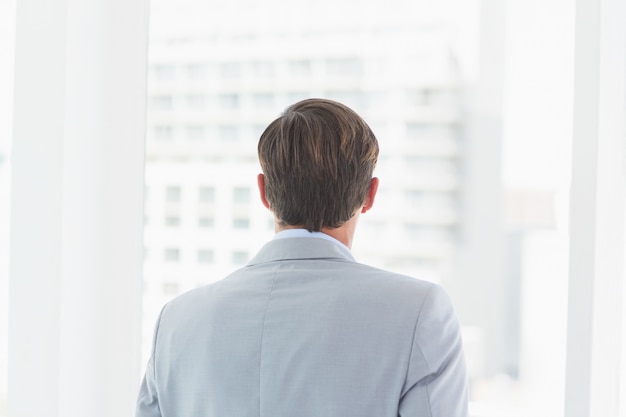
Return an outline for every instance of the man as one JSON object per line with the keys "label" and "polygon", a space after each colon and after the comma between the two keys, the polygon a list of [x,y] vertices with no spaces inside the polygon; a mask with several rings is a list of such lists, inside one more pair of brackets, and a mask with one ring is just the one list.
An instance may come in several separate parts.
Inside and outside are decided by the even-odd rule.
{"label": "man", "polygon": [[378,142],[369,127],[355,112],[338,102],[309,98],[290,107],[264,131],[257,146],[263,174],[257,176],[261,202],[275,214],[276,234],[245,267],[216,283],[185,293],[164,306],[156,327],[153,350],[139,396],[137,416],[190,417],[422,417],[465,417],[467,413],[466,373],[459,326],[449,299],[440,286],[356,263],[350,252],[358,216],[373,207],[379,180],[372,176],[378,155]]}

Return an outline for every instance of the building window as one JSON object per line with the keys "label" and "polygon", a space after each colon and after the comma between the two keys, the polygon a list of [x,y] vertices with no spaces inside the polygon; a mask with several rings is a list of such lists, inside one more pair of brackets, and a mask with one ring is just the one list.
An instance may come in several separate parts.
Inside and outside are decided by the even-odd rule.
{"label": "building window", "polygon": [[248,229],[250,226],[250,221],[248,218],[242,217],[237,217],[233,219],[233,228],[238,229]]}
{"label": "building window", "polygon": [[206,203],[214,203],[215,201],[215,188],[213,187],[207,186],[203,186],[199,188],[198,193],[198,198],[199,202]]}
{"label": "building window", "polygon": [[214,251],[210,250],[206,250],[202,249],[203,250],[198,250],[197,255],[197,261],[198,263],[209,264],[214,262]]}
{"label": "building window", "polygon": [[153,134],[155,139],[160,140],[168,140],[172,138],[173,136],[173,130],[172,126],[162,125],[158,125],[160,126],[155,126],[153,129]]}
{"label": "building window", "polygon": [[169,227],[176,227],[180,226],[180,221],[181,223],[180,217],[176,216],[166,216],[165,221],[165,225]]}
{"label": "building window", "polygon": [[406,134],[409,139],[429,139],[433,138],[442,139],[452,139],[456,137],[456,128],[452,125],[448,125],[429,123],[416,123],[411,122],[406,124]]}
{"label": "building window", "polygon": [[267,126],[266,125],[256,124],[251,126],[252,136],[252,137],[256,139],[260,137],[265,130]]}
{"label": "building window", "polygon": [[239,96],[236,94],[220,94],[218,97],[219,106],[224,109],[237,109],[239,106]]}
{"label": "building window", "polygon": [[293,104],[297,102],[311,97],[311,93],[304,91],[295,91],[287,94],[288,104]]}
{"label": "building window", "polygon": [[186,97],[187,105],[190,109],[205,109],[207,106],[207,97],[203,95],[190,95]]}
{"label": "building window", "polygon": [[233,199],[234,203],[239,204],[246,204],[250,203],[251,195],[251,191],[249,187],[235,187],[234,190]]}
{"label": "building window", "polygon": [[173,101],[174,103],[173,96],[167,95],[165,96],[155,96],[150,99],[150,105],[151,109],[158,110],[171,110],[173,107]]}
{"label": "building window", "polygon": [[201,228],[211,228],[215,226],[215,221],[213,217],[199,217],[198,220],[198,226]]}
{"label": "building window", "polygon": [[459,104],[457,95],[455,91],[449,88],[445,89],[437,89],[431,88],[427,89],[422,89],[423,105],[445,107],[452,108],[456,108]]}
{"label": "building window", "polygon": [[404,229],[409,237],[418,241],[440,243],[452,243],[455,239],[455,235],[454,228],[449,226],[441,226],[409,223],[404,225]]}
{"label": "building window", "polygon": [[220,73],[222,77],[227,78],[238,78],[242,76],[243,72],[241,63],[231,62],[227,63],[220,64]]}
{"label": "building window", "polygon": [[155,76],[158,80],[174,80],[176,73],[175,67],[171,65],[158,65],[153,67],[153,72]]}
{"label": "building window", "polygon": [[406,91],[406,98],[408,106],[425,106],[428,102],[428,90],[422,89],[413,89]]}
{"label": "building window", "polygon": [[274,105],[274,95],[270,93],[255,93],[253,96],[253,102],[255,107],[263,109],[272,108]]}
{"label": "building window", "polygon": [[176,248],[166,248],[164,252],[164,259],[169,262],[176,262],[180,260],[180,250]]}
{"label": "building window", "polygon": [[427,257],[399,257],[392,260],[389,264],[389,268],[413,268],[423,270],[435,270],[440,267],[440,262],[437,258]]}
{"label": "building window", "polygon": [[245,265],[248,261],[248,256],[249,258],[248,252],[244,251],[234,251],[232,254],[232,260],[233,264],[238,265]]}
{"label": "building window", "polygon": [[234,125],[222,125],[218,127],[218,135],[221,140],[228,141],[233,141],[238,139],[239,133],[238,126]]}
{"label": "building window", "polygon": [[310,76],[312,68],[310,60],[296,60],[289,62],[289,70],[292,76]]}
{"label": "building window", "polygon": [[255,62],[253,65],[254,74],[258,77],[263,78],[271,78],[275,76],[275,67],[274,63],[270,62]]}
{"label": "building window", "polygon": [[447,192],[421,189],[408,189],[404,191],[408,203],[421,207],[426,207],[440,210],[441,209],[456,209],[459,204],[455,193],[451,192]]}
{"label": "building window", "polygon": [[334,59],[327,59],[326,64],[327,74],[333,76],[357,76],[362,75],[363,71],[363,66],[361,61],[355,58],[336,58]]}
{"label": "building window", "polygon": [[208,65],[206,64],[196,63],[198,64],[192,64],[187,67],[187,69],[188,75],[190,79],[200,79],[205,78],[208,74]]}
{"label": "building window", "polygon": [[181,194],[182,194],[180,186],[167,186],[166,189],[165,195],[166,197],[166,201],[171,202],[179,202],[181,199]]}
{"label": "building window", "polygon": [[363,92],[357,91],[327,91],[324,96],[334,100],[338,101],[356,109],[360,111],[368,107],[368,97]]}
{"label": "building window", "polygon": [[433,128],[432,124],[428,123],[406,123],[406,136],[409,138],[414,139],[427,138],[431,136]]}
{"label": "building window", "polygon": [[441,157],[423,156],[407,156],[405,158],[406,166],[413,172],[436,175],[454,175],[458,173],[458,165],[454,159]]}

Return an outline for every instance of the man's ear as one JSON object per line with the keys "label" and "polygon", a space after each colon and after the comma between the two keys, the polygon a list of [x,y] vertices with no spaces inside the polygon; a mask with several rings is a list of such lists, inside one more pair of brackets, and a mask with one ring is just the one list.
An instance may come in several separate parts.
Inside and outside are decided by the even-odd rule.
{"label": "man's ear", "polygon": [[377,177],[373,177],[370,183],[370,186],[368,190],[366,200],[361,210],[361,213],[365,213],[371,209],[374,203],[377,192],[379,181]]}
{"label": "man's ear", "polygon": [[265,188],[265,179],[263,174],[258,174],[257,179],[258,189],[259,187],[260,198],[262,203],[266,208],[270,209],[270,205],[266,197]]}

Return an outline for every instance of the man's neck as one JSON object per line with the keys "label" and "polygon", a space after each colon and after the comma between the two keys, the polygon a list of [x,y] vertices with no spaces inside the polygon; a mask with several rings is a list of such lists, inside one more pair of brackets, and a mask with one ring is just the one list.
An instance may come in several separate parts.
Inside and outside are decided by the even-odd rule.
{"label": "man's neck", "polygon": [[[347,247],[351,249],[356,225],[356,221],[359,215],[355,215],[355,216],[341,226],[337,228],[323,228],[319,231],[330,236],[342,243]],[[275,225],[275,232],[277,233],[284,230],[295,229],[304,229],[304,227],[296,225],[297,226],[289,225],[279,225],[277,222]]]}

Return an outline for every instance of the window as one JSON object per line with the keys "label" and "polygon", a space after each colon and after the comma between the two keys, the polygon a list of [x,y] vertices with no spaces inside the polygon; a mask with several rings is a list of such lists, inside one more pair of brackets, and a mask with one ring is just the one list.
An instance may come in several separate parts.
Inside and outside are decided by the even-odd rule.
{"label": "window", "polygon": [[409,122],[406,126],[406,133],[408,138],[413,139],[427,139],[431,138],[438,139],[454,138],[457,137],[456,128],[451,125],[436,123],[427,123]]}
{"label": "window", "polygon": [[251,127],[252,135],[252,137],[256,139],[260,138],[260,137],[265,130],[267,126],[266,125],[256,124]]}
{"label": "window", "polygon": [[405,193],[407,200],[410,204],[414,204],[419,207],[430,207],[438,209],[453,208],[458,208],[458,201],[456,193],[448,192],[427,191],[422,189],[417,190],[407,189]]}
{"label": "window", "polygon": [[257,77],[262,78],[270,78],[274,77],[275,73],[275,67],[274,63],[270,62],[254,62],[253,65],[254,73]]}
{"label": "window", "polygon": [[253,98],[254,106],[258,108],[263,109],[272,108],[274,105],[274,95],[271,93],[254,93]]}
{"label": "window", "polygon": [[168,216],[165,218],[165,222],[166,226],[171,227],[176,227],[180,226],[180,217],[176,216]]}
{"label": "window", "polygon": [[234,251],[232,254],[232,263],[235,265],[243,265],[247,263],[249,257],[248,252],[244,251]]}
{"label": "window", "polygon": [[249,229],[250,225],[250,221],[249,218],[239,217],[235,217],[233,220],[233,228],[236,229]]}
{"label": "window", "polygon": [[181,199],[181,187],[177,186],[167,186],[165,192],[166,201],[171,202],[179,202]]}
{"label": "window", "polygon": [[173,107],[173,97],[171,96],[155,96],[150,99],[150,103],[151,107],[155,110],[171,110]]}
{"label": "window", "polygon": [[233,201],[238,204],[246,204],[250,203],[250,201],[251,191],[249,187],[235,187],[233,191]]}
{"label": "window", "polygon": [[232,125],[219,125],[218,128],[218,135],[221,140],[226,141],[234,141],[238,140],[239,136],[239,130],[238,126]]}
{"label": "window", "polygon": [[211,250],[201,249],[203,250],[198,250],[197,255],[197,262],[203,264],[210,264],[214,262],[214,252]]}
{"label": "window", "polygon": [[190,109],[199,110],[205,109],[207,106],[207,98],[205,95],[195,94],[196,95],[191,95],[187,96],[187,104]]}
{"label": "window", "polygon": [[455,233],[450,227],[419,224],[412,223],[408,223],[403,226],[411,239],[427,242],[446,243],[452,243],[455,239]]}
{"label": "window", "polygon": [[363,70],[362,63],[358,59],[354,58],[336,58],[334,59],[328,59],[326,62],[327,73],[330,75],[339,76],[360,76]]}
{"label": "window", "polygon": [[215,219],[212,217],[199,217],[198,220],[198,227],[203,228],[213,228],[215,225]]}
{"label": "window", "polygon": [[[151,74],[168,65],[178,70],[170,77],[191,88],[183,94],[199,96],[198,106],[173,104],[172,120],[150,118],[152,126],[168,126],[170,138],[179,134],[179,123],[202,123],[219,149],[188,143],[188,150],[172,149],[172,154],[190,153],[188,176],[175,164],[159,173],[158,183],[176,180],[178,185],[200,191],[201,181],[218,181],[226,192],[224,201],[214,190],[198,193],[198,204],[190,203],[199,230],[190,232],[191,254],[197,251],[198,242],[216,248],[212,265],[243,265],[261,245],[225,241],[235,230],[264,243],[274,226],[271,214],[259,221],[253,200],[255,175],[259,172],[255,156],[256,141],[271,119],[261,115],[268,109],[275,113],[301,99],[321,96],[341,100],[363,115],[381,143],[381,154],[376,174],[383,180],[374,210],[361,217],[353,251],[358,259],[444,285],[455,301],[463,325],[472,386],[472,417],[489,416],[539,415],[537,409],[554,410],[562,401],[563,382],[556,378],[565,349],[556,332],[549,336],[550,348],[538,349],[538,338],[524,327],[531,322],[539,335],[547,322],[562,328],[563,306],[558,287],[566,278],[567,244],[562,208],[568,204],[568,120],[573,32],[573,7],[554,0],[545,9],[536,4],[515,2],[503,9],[498,1],[483,3],[454,0],[435,6],[403,1],[367,16],[358,12],[336,22],[302,18],[300,26],[267,21],[261,34],[239,21],[235,5],[227,36],[207,23],[218,4],[205,3],[193,13],[202,23],[203,37],[193,27],[154,28],[155,33],[180,31],[168,39],[152,36]],[[554,309],[526,292],[549,280],[552,284]],[[151,96],[178,96],[181,86],[153,80]],[[540,376],[532,373],[546,354],[556,365]],[[148,143],[148,154],[167,159],[163,145]],[[200,114],[183,112],[194,107],[214,110],[201,122],[193,118]],[[190,39],[184,45],[186,57],[170,48],[174,39]],[[215,61],[194,76],[190,68],[208,57]],[[527,388],[541,386],[545,396]],[[537,319],[538,310],[545,316],[543,322]],[[558,21],[560,31],[551,30]],[[548,268],[555,273],[546,278]],[[205,162],[194,165],[194,158]]]}
{"label": "window", "polygon": [[180,260],[180,250],[176,248],[166,248],[164,252],[164,259],[167,261],[172,262],[176,262]]}
{"label": "window", "polygon": [[[66,213],[81,213],[84,196],[66,181],[63,190],[39,187],[24,178],[43,178],[47,168],[63,167],[70,179],[78,167],[113,166],[116,174],[101,181],[86,176],[76,183],[92,184],[94,193],[116,203],[116,209],[89,211],[93,224],[110,225],[129,206],[140,224],[140,207],[129,202],[141,186],[119,187],[140,176],[124,162],[140,159],[132,153],[144,133],[136,110],[144,106],[143,81],[147,74],[149,115],[146,133],[146,180],[152,188],[151,205],[157,207],[153,218],[163,219],[163,205],[179,207],[196,219],[213,216],[197,211],[195,199],[182,199],[181,190],[173,205],[161,192],[172,184],[195,191],[203,179],[220,181],[227,191],[258,172],[246,136],[249,126],[267,122],[242,101],[236,114],[188,114],[183,96],[193,94],[213,98],[229,89],[247,98],[263,89],[276,93],[275,105],[283,107],[302,98],[333,92],[389,91],[389,101],[379,107],[368,104],[366,117],[384,147],[378,174],[389,179],[375,209],[361,220],[359,235],[383,233],[389,239],[356,240],[356,257],[444,284],[453,297],[462,322],[472,388],[471,417],[611,415],[624,408],[623,379],[623,353],[615,353],[623,339],[622,304],[624,204],[623,153],[625,28],[621,2],[592,0],[527,2],[471,1],[368,3],[366,8],[350,6],[353,13],[339,14],[346,5],[336,3],[339,20],[304,14],[297,25],[266,19],[261,34],[239,17],[248,11],[232,1],[225,10],[221,2],[152,3],[152,12],[166,17],[173,8],[182,19],[151,19],[148,72],[139,71],[145,50],[143,7],[126,2],[124,19],[91,10],[41,2],[36,10],[25,7],[17,24],[20,35],[14,40],[15,1],[0,2],[0,178],[0,231],[24,232],[23,210],[14,210],[8,223],[8,171],[11,167],[12,205],[41,214],[54,211],[62,190]],[[183,241],[166,241],[163,220],[150,222],[147,246],[157,249],[146,266],[145,338],[148,347],[161,304],[199,280],[195,261],[152,268],[168,257],[179,260],[203,247],[216,247],[215,265],[242,265],[268,236],[264,221],[252,221],[244,239],[230,241],[233,199],[226,198],[215,211],[215,233],[191,229]],[[131,230],[111,231],[95,237],[89,230],[72,229],[71,235],[116,240],[119,247],[100,240],[95,244],[103,253],[73,247],[84,256],[65,256],[64,272],[72,279],[52,280],[45,273],[24,275],[43,278],[39,283],[63,282],[46,293],[65,294],[62,304],[43,296],[35,314],[61,310],[62,314],[8,315],[11,326],[45,334],[45,329],[75,329],[65,321],[75,310],[87,310],[85,317],[103,317],[110,328],[128,330],[137,317],[101,309],[128,303],[140,289],[89,279],[103,292],[64,287],[74,281],[77,261],[121,267],[114,249],[136,246],[134,251],[122,251],[124,260],[141,253],[141,241],[126,246]],[[59,368],[58,357],[71,357],[83,346],[98,346],[95,363],[108,363],[117,372],[126,367],[135,379],[134,356],[105,341],[107,332],[61,332],[61,343],[34,343],[15,331],[9,339],[0,319],[0,340],[7,340],[14,352],[33,349],[33,361],[16,361],[13,369],[43,360],[23,377],[37,383],[37,374],[53,378]],[[405,156],[450,158],[453,187],[448,187],[450,199],[430,196],[446,190],[406,178]],[[460,222],[455,227],[420,221],[421,214],[402,209],[406,189],[422,192],[419,202],[438,202],[459,213]],[[241,143],[169,142],[193,124],[206,124],[208,134],[217,134],[220,125],[233,126]],[[0,309],[25,305],[34,295],[27,287],[20,295],[12,285],[10,301],[6,295],[8,233],[0,233]],[[56,251],[63,243],[35,254],[37,244],[54,240],[59,230],[50,222],[52,231],[40,228],[28,248],[11,252],[11,267]],[[34,406],[58,404],[58,393],[82,387],[62,379],[58,390],[42,391],[57,384],[33,384]],[[89,60],[71,59],[53,49],[37,58],[31,45],[46,46],[47,39],[62,40],[74,52],[88,51]],[[34,128],[49,119],[64,123],[67,147],[84,140],[90,145],[64,150],[65,143]],[[128,381],[99,374],[94,385],[118,398],[116,386],[127,387]],[[446,255],[430,243],[443,229],[455,237]],[[65,16],[46,26],[52,36],[44,36],[31,24],[41,16]],[[73,110],[57,113],[53,105],[65,101],[82,104],[79,118]],[[54,205],[24,205],[31,191]],[[4,415],[7,389],[0,374],[0,415]],[[108,142],[95,135],[75,135],[96,126]],[[10,399],[14,408],[29,402],[25,395]],[[262,60],[275,66],[265,74],[255,65]],[[39,146],[14,146],[21,140],[40,140]],[[60,145],[57,152],[43,152],[46,142]],[[436,171],[426,178],[435,185],[443,182]],[[272,88],[284,69],[289,81]],[[173,96],[171,108],[168,100],[151,102],[149,97]],[[12,96],[13,72],[22,83]],[[68,311],[63,304],[75,295],[80,296]],[[181,266],[191,276],[177,282]],[[570,158],[570,138],[575,137],[575,156]],[[0,360],[6,364],[6,350],[0,342]],[[412,245],[410,235],[429,237]],[[594,394],[594,411],[588,412],[590,392]],[[296,70],[288,62],[311,62]],[[402,100],[407,91],[419,92],[412,99]],[[118,317],[128,317],[127,323],[108,323]],[[124,88],[101,89],[115,81]],[[99,153],[81,153],[85,149],[107,149]],[[569,378],[564,396],[566,357]],[[87,386],[85,398],[98,395]],[[106,6],[106,0],[97,0],[96,9]],[[371,72],[370,62],[384,63]],[[22,136],[31,128],[40,135]],[[112,415],[124,414],[111,404]],[[566,344],[566,313],[570,321]],[[44,323],[30,319],[46,315]],[[81,372],[77,364],[68,373]],[[61,348],[60,355],[45,356]]]}
{"label": "window", "polygon": [[310,76],[312,69],[311,60],[296,60],[294,61],[290,61],[289,64],[290,73],[294,76]]}
{"label": "window", "polygon": [[360,109],[361,113],[369,107],[366,94],[360,91],[326,91],[324,95],[325,97],[344,103],[349,106],[356,109]]}
{"label": "window", "polygon": [[197,63],[195,64],[191,64],[187,66],[187,70],[189,78],[195,80],[199,79],[203,79],[207,77],[209,70],[209,65],[201,63]]}
{"label": "window", "polygon": [[231,62],[227,62],[229,63],[224,63],[220,65],[220,73],[223,78],[228,79],[238,78],[242,76],[243,72],[242,64]]}
{"label": "window", "polygon": [[167,140],[172,139],[173,135],[173,130],[172,126],[166,125],[164,125],[154,126],[153,131],[154,137],[159,140]]}
{"label": "window", "polygon": [[453,107],[459,98],[458,94],[454,91],[447,89],[435,89],[431,90],[425,90],[425,98],[426,104],[433,106],[443,107],[452,105]]}
{"label": "window", "polygon": [[411,90],[406,93],[407,103],[412,106],[452,106],[456,104],[460,96],[453,90],[441,88],[430,87],[417,90]]}
{"label": "window", "polygon": [[239,106],[239,96],[236,94],[220,94],[218,97],[219,104],[220,108],[225,109],[237,109]]}
{"label": "window", "polygon": [[159,80],[173,80],[176,75],[176,71],[174,65],[157,65],[153,67],[155,77]]}
{"label": "window", "polygon": [[198,198],[199,202],[204,203],[214,203],[215,201],[215,188],[213,187],[208,186],[204,186],[199,188],[198,193]]}
{"label": "window", "polygon": [[411,106],[424,106],[427,102],[426,91],[422,89],[418,89],[414,90],[413,89],[406,92],[406,96],[407,104]]}
{"label": "window", "polygon": [[287,93],[287,100],[289,104],[292,104],[297,102],[311,97],[311,93],[310,93],[306,91],[292,91]]}
{"label": "window", "polygon": [[459,167],[457,161],[447,158],[427,156],[407,156],[405,159],[406,166],[413,172],[417,172],[425,175],[429,174],[434,175],[457,175]]}

